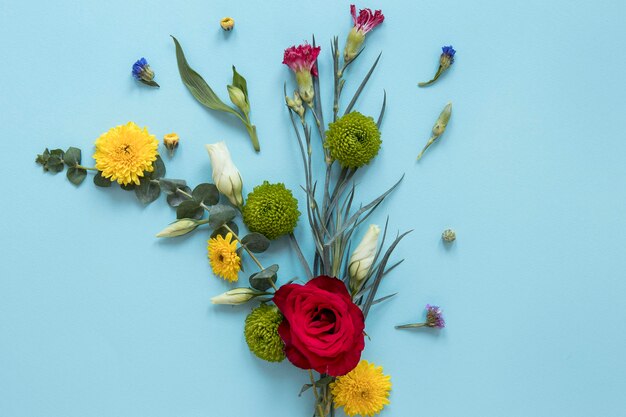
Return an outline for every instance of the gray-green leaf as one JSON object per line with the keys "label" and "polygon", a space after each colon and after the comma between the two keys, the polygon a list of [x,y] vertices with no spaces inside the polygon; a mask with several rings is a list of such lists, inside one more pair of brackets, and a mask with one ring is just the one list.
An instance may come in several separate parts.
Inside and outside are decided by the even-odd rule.
{"label": "gray-green leaf", "polygon": [[77,148],[73,147],[69,147],[65,154],[63,158],[65,163],[68,167],[75,167],[75,166],[80,164],[81,162],[81,150]]}
{"label": "gray-green leaf", "polygon": [[203,209],[196,201],[192,200],[184,201],[178,205],[176,212],[178,219],[184,218],[201,219],[203,215]]}
{"label": "gray-green leaf", "polygon": [[219,200],[219,192],[217,188],[214,184],[206,183],[202,183],[195,187],[192,193],[193,199],[199,203],[203,203],[210,206],[217,204]]}
{"label": "gray-green leaf", "polygon": [[273,282],[275,284],[277,280],[277,272],[279,268],[278,264],[274,264],[261,271],[250,276],[249,280],[251,287],[256,289],[260,291],[265,291],[271,287]]}
{"label": "gray-green leaf", "polygon": [[75,185],[80,185],[84,180],[86,177],[87,173],[86,169],[73,167],[68,168],[67,173],[67,177],[69,181]]}
{"label": "gray-green leaf", "polygon": [[148,204],[154,201],[159,197],[160,193],[160,187],[158,182],[154,182],[147,178],[142,178],[140,181],[140,185],[135,188],[135,193],[140,202],[144,204]]}
{"label": "gray-green leaf", "polygon": [[111,187],[112,183],[110,180],[102,176],[102,172],[98,171],[94,176],[93,181],[96,186],[101,187]]}
{"label": "gray-green leaf", "polygon": [[241,243],[247,247],[251,251],[255,253],[261,253],[265,251],[269,248],[270,244],[270,240],[262,234],[256,232],[252,232],[242,238]]}
{"label": "gray-green leaf", "polygon": [[210,207],[209,214],[209,226],[214,229],[218,228],[234,219],[237,215],[237,211],[233,207],[222,204],[218,204]]}

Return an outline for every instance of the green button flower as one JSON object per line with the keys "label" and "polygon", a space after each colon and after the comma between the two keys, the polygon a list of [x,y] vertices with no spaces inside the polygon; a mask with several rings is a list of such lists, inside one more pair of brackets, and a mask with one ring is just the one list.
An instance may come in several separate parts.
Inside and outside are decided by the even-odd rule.
{"label": "green button flower", "polygon": [[381,145],[380,132],[376,124],[372,118],[355,111],[348,114],[342,117],[335,122],[330,124],[326,137],[325,147],[329,149],[331,157],[339,162],[343,168],[357,168],[366,165],[377,155]]}
{"label": "green button flower", "polygon": [[279,362],[285,359],[284,346],[283,342],[278,333],[278,327],[284,318],[275,306],[261,305],[250,313],[245,321],[245,328],[244,333],[246,341],[251,352],[261,359],[271,362]]}
{"label": "green button flower", "polygon": [[298,201],[293,197],[292,192],[281,183],[272,184],[266,181],[261,185],[257,186],[248,196],[242,213],[244,222],[251,231],[260,233],[272,240],[289,233],[293,232],[297,224],[300,214],[298,207]]}

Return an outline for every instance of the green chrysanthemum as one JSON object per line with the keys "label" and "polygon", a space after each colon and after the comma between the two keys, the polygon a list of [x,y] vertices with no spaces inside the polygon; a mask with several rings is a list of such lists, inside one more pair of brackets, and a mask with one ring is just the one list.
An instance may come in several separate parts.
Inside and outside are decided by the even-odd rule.
{"label": "green chrysanthemum", "polygon": [[367,164],[377,155],[381,145],[380,132],[376,124],[372,118],[355,111],[348,114],[342,117],[335,122],[330,124],[326,137],[325,147],[329,149],[331,157],[339,162],[343,167],[350,168],[357,168]]}
{"label": "green chrysanthemum", "polygon": [[255,187],[253,191],[248,195],[246,203],[243,209],[243,218],[244,222],[251,231],[260,233],[270,239],[275,239],[282,235],[292,232],[296,227],[300,214],[298,207],[298,202],[293,196],[291,191],[286,188],[283,183],[271,184],[266,181],[261,185]]}
{"label": "green chrysanthemum", "polygon": [[284,318],[275,306],[261,305],[250,313],[245,321],[245,328],[244,332],[246,341],[251,352],[261,359],[271,362],[281,362],[285,357],[284,348],[284,344],[278,333],[278,327]]}

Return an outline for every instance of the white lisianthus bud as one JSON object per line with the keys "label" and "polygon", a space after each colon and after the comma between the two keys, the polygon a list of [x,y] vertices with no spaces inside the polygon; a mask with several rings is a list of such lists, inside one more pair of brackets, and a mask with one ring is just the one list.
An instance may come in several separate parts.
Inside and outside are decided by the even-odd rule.
{"label": "white lisianthus bud", "polygon": [[215,297],[211,298],[211,302],[214,304],[239,305],[247,302],[258,296],[266,294],[253,289],[244,287],[240,287],[228,291]]}
{"label": "white lisianthus bud", "polygon": [[168,238],[180,236],[188,233],[194,230],[201,222],[194,219],[184,218],[175,221],[168,226],[156,235],[156,237],[163,238]]}
{"label": "white lisianthus bud", "polygon": [[213,144],[209,144],[205,145],[211,160],[213,181],[220,192],[227,197],[232,204],[238,207],[243,207],[243,200],[242,189],[243,185],[241,176],[238,170],[232,161],[229,151],[224,141]]}
{"label": "white lisianthus bud", "polygon": [[363,238],[352,254],[349,263],[349,273],[351,280],[353,289],[357,288],[360,281],[362,281],[368,274],[372,266],[377,249],[378,239],[380,232],[379,226],[371,224]]}
{"label": "white lisianthus bud", "polygon": [[229,95],[231,102],[235,105],[247,115],[249,113],[250,107],[244,93],[241,89],[234,86],[228,85],[227,87]]}

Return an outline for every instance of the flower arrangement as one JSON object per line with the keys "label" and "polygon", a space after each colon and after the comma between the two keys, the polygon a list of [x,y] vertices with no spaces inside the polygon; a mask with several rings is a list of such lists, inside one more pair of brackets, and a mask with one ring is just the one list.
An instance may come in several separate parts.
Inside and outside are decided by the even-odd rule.
{"label": "flower arrangement", "polygon": [[[252,355],[269,362],[280,362],[286,359],[296,367],[307,371],[309,381],[303,385],[300,394],[310,390],[315,398],[314,415],[320,417],[334,415],[335,408],[342,407],[347,415],[374,416],[388,404],[392,383],[381,367],[362,357],[366,341],[365,327],[372,306],[389,299],[395,294],[380,296],[378,292],[382,279],[403,261],[390,262],[395,248],[410,231],[389,238],[389,226],[370,225],[358,243],[354,240],[369,217],[401,182],[402,177],[376,199],[356,207],[357,189],[353,179],[356,172],[363,169],[377,156],[383,143],[381,128],[386,106],[386,94],[376,119],[358,112],[355,107],[380,58],[376,59],[346,107],[340,113],[340,101],[349,68],[357,62],[368,33],[385,21],[382,11],[359,10],[352,4],[350,11],[354,23],[341,54],[337,36],[330,42],[334,81],[332,112],[327,115],[322,108],[317,60],[323,51],[314,41],[285,49],[283,63],[294,72],[296,88],[292,95],[287,94],[287,82],[284,87],[286,109],[300,150],[306,213],[299,212],[297,194],[281,183],[260,182],[244,197],[244,182],[224,141],[206,145],[211,162],[213,183],[201,183],[192,188],[184,180],[167,178],[165,165],[158,152],[158,141],[154,135],[132,122],[109,129],[95,141],[94,167],[83,166],[79,148],[45,150],[35,161],[46,171],[57,173],[67,168],[67,177],[75,185],[81,184],[92,170],[95,186],[109,187],[116,182],[146,204],[156,201],[163,192],[177,219],[155,235],[160,238],[173,238],[208,228],[207,251],[208,262],[215,276],[237,286],[210,299],[213,304],[234,305],[255,303],[241,326]],[[236,115],[247,129],[255,149],[260,150],[255,128],[250,121],[247,82],[233,67],[233,83],[227,87],[233,108],[223,103],[199,74],[189,67],[179,42],[174,38],[178,67],[183,83],[200,103],[208,108]],[[279,282],[279,264],[264,267],[256,256],[270,248],[274,240],[288,238],[304,274],[287,282]],[[396,326],[400,329],[428,327],[441,330],[445,325],[441,309],[436,306],[426,305],[426,322]],[[305,256],[293,232],[302,218],[306,219],[314,252]],[[154,74],[143,57],[133,68],[133,75],[140,81],[153,86]],[[440,115],[426,149],[442,135],[450,118],[449,104]],[[436,78],[452,64],[455,50],[446,46]],[[239,284],[245,258],[257,266],[244,285]],[[164,137],[164,144],[171,153],[178,145],[178,135],[169,134]],[[313,165],[312,154],[321,152],[324,162],[320,173]],[[239,233],[242,222],[248,232]],[[314,144],[314,136],[319,136],[319,145]]]}

